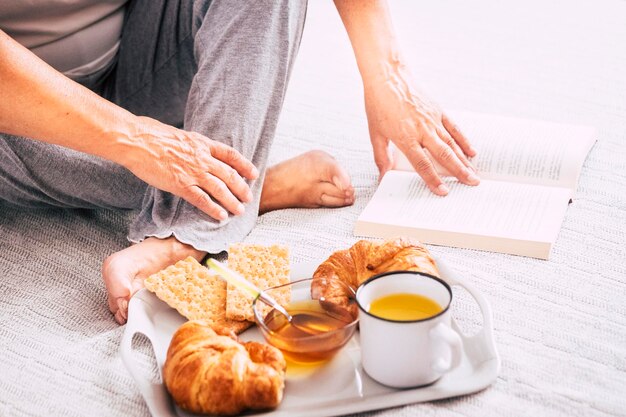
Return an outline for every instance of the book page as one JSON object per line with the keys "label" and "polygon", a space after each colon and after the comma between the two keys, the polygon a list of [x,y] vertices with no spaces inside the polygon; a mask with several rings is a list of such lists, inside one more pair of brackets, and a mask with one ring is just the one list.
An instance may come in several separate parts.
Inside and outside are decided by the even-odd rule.
{"label": "book page", "polygon": [[[472,161],[481,179],[487,179],[565,187],[575,191],[581,169],[585,159],[595,141],[595,129],[587,126],[566,125],[541,121],[467,112],[449,112],[449,115],[477,150],[478,154]],[[396,150],[398,160],[397,169],[413,170],[404,156]],[[438,167],[442,174],[447,175],[445,171]]]}
{"label": "book page", "polygon": [[417,174],[403,171],[390,171],[385,176],[371,201],[362,213],[358,221],[383,224],[404,226],[410,228],[428,229],[532,241],[553,242],[558,234],[568,203],[570,191],[566,188],[551,187],[527,184],[485,180],[477,187],[466,186],[455,181],[447,181],[452,192],[444,198],[431,193]]}

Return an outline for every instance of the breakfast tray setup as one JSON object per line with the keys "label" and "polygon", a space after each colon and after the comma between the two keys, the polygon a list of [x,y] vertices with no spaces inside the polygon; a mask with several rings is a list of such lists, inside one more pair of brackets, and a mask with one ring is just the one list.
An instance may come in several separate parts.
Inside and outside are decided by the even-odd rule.
{"label": "breakfast tray setup", "polygon": [[[375,382],[362,369],[358,330],[346,346],[329,362],[315,368],[292,369],[288,367],[283,401],[276,409],[257,413],[244,413],[248,416],[257,415],[276,417],[335,416],[446,398],[469,394],[482,390],[495,381],[500,370],[500,359],[495,345],[491,307],[483,295],[459,277],[444,261],[437,259],[437,263],[442,279],[452,286],[464,287],[479,306],[482,316],[482,328],[471,336],[465,336],[453,318],[452,326],[461,336],[463,343],[463,352],[460,366],[446,374],[434,383],[427,386],[407,389],[394,389]],[[144,289],[135,294],[130,301],[128,320],[121,344],[121,357],[137,385],[152,415],[158,417],[192,416],[175,405],[162,382],[162,376],[156,381],[139,366],[133,352],[133,337],[138,334],[144,334],[152,345],[159,373],[161,374],[169,344],[174,331],[187,320],[153,294]],[[310,277],[315,269],[315,264],[293,265],[290,279],[295,280]],[[262,335],[255,326],[240,335],[242,341],[263,341]],[[306,295],[295,292],[291,295],[295,301]]]}

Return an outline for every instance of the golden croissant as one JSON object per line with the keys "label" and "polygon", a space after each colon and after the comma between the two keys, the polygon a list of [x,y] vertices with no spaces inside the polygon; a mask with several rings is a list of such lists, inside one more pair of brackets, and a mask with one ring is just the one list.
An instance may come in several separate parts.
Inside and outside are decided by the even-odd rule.
{"label": "golden croissant", "polygon": [[363,282],[374,275],[386,272],[403,270],[424,272],[439,277],[439,272],[434,261],[426,248],[416,241],[408,238],[396,238],[381,243],[364,240],[359,241],[348,249],[335,252],[317,268],[313,275],[314,278],[338,278],[355,289]]}
{"label": "golden croissant", "polygon": [[229,415],[237,414],[247,409],[266,409],[276,407],[282,400],[284,385],[286,363],[280,351],[272,346],[255,342],[240,343],[229,336],[218,335],[205,321],[189,321],[181,326],[174,335],[169,347],[163,371],[165,385],[175,401],[181,408],[196,413],[203,413]]}

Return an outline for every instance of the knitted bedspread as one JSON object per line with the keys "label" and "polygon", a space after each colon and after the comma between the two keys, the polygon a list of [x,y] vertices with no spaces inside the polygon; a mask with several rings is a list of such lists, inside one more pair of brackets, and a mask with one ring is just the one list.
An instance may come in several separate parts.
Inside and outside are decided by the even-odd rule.
{"label": "knitted bedspread", "polygon": [[[444,259],[486,296],[493,306],[496,342],[502,359],[502,372],[491,386],[475,395],[360,414],[387,416],[626,416],[626,214],[626,0],[434,1],[390,0],[401,44],[418,82],[442,107],[596,126],[599,139],[585,162],[575,199],[569,208],[549,261],[430,245],[433,254]],[[127,246],[125,231],[133,214],[109,211],[19,210],[0,206],[0,416],[149,416],[147,408],[117,352],[124,327],[118,326],[108,311],[100,269],[104,257]],[[290,246],[293,263],[317,261],[355,241],[351,227],[377,186],[377,172],[373,161],[362,99],[362,87],[347,37],[331,2],[311,1],[303,41],[271,156],[273,163],[314,148],[332,153],[349,170],[358,198],[353,206],[340,209],[289,209],[262,215],[247,241],[262,243],[282,243]],[[453,313],[464,327],[476,326],[476,307],[461,296]],[[137,360],[149,361],[140,349]]]}

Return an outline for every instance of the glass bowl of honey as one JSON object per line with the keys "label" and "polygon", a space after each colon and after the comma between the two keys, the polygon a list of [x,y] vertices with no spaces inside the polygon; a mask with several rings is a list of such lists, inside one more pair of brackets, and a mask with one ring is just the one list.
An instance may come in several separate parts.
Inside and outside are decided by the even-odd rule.
{"label": "glass bowl of honey", "polygon": [[264,290],[263,292],[275,299],[287,298],[291,300],[283,305],[291,317],[291,321],[282,313],[268,306],[258,298],[252,303],[256,323],[267,342],[281,350],[288,362],[311,365],[328,361],[350,340],[356,330],[358,322],[358,309],[355,298],[355,291],[341,280],[326,278],[308,278]]}

